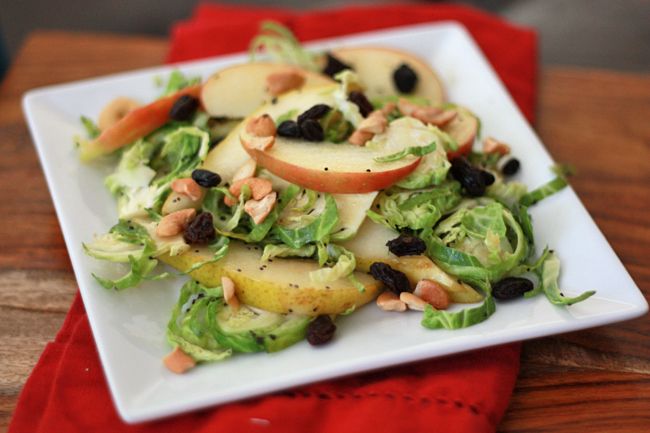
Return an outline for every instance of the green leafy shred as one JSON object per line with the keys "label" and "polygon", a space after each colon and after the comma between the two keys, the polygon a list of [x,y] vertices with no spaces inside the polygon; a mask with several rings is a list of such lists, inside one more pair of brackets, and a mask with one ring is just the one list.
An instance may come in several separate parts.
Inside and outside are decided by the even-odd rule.
{"label": "green leafy shred", "polygon": [[164,86],[163,93],[162,91],[161,97],[167,96],[177,92],[182,89],[193,85],[201,83],[201,77],[199,76],[188,77],[179,70],[175,70],[170,73],[166,83],[162,82],[158,83],[161,87]]}
{"label": "green leafy shred", "polygon": [[251,61],[256,61],[258,53],[263,50],[270,56],[272,60],[278,63],[291,64],[296,65],[308,70],[315,71],[319,71],[317,56],[304,49],[300,43],[289,29],[281,24],[275,21],[268,20],[261,23],[260,32],[250,43],[250,55]]}
{"label": "green leafy shred", "polygon": [[80,120],[86,131],[87,137],[91,139],[97,138],[101,133],[101,131],[95,122],[91,119],[85,116],[80,116]]}
{"label": "green leafy shred", "polygon": [[475,325],[488,319],[496,310],[496,306],[493,297],[489,294],[479,306],[465,308],[461,310],[452,312],[448,311],[437,310],[429,305],[426,306],[421,323],[423,327],[431,329],[460,329]]}
{"label": "green leafy shred", "polygon": [[305,258],[312,257],[316,252],[316,245],[308,245],[296,249],[283,244],[276,245],[272,244],[267,244],[264,248],[262,256],[260,260],[265,261],[277,257],[301,257]]}
{"label": "green leafy shred", "polygon": [[550,181],[521,197],[520,204],[527,206],[531,206],[537,203],[543,199],[565,188],[568,184],[567,178],[574,174],[574,170],[571,166],[565,165],[556,165],[553,169],[556,175],[556,177]]}
{"label": "green leafy shred", "polygon": [[212,257],[206,260],[198,262],[193,265],[184,272],[188,274],[202,267],[207,264],[213,263],[218,261],[225,257],[228,251],[229,243],[229,238],[224,236],[220,236],[210,243],[207,248],[213,253]]}
{"label": "green leafy shred", "polygon": [[544,261],[539,274],[541,281],[541,287],[548,300],[555,305],[571,305],[584,300],[595,294],[595,291],[587,291],[575,297],[565,297],[561,292],[558,285],[560,270],[560,261],[556,254],[550,252]]}
{"label": "green leafy shred", "polygon": [[409,155],[420,157],[426,155],[435,151],[437,147],[435,140],[429,144],[425,146],[413,146],[406,148],[401,151],[388,155],[381,157],[375,157],[374,160],[381,163],[392,162],[397,161],[403,159]]}

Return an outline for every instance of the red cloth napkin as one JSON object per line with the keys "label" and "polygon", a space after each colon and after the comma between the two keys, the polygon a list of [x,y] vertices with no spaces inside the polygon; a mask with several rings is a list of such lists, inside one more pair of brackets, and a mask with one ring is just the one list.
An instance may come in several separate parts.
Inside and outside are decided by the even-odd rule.
{"label": "red cloth napkin", "polygon": [[[82,301],[77,294],[63,326],[54,342],[48,344],[22,391],[9,431],[13,433],[43,433],[94,432],[99,433],[208,432],[347,433],[367,431],[386,432],[438,431],[472,433],[493,432],[504,413],[518,373],[520,345],[516,344],[487,349],[307,386],[158,421],[131,425],[122,422],[113,406],[97,354]],[[356,7],[300,14],[285,10],[204,4],[198,7],[192,20],[174,25],[169,62],[245,50],[261,19],[272,18],[289,26],[304,40],[401,25],[443,20],[458,20],[470,30],[528,119],[532,121],[534,115],[537,55],[536,37],[533,31],[513,26],[487,14],[465,7],[445,5],[411,5],[371,7]]]}

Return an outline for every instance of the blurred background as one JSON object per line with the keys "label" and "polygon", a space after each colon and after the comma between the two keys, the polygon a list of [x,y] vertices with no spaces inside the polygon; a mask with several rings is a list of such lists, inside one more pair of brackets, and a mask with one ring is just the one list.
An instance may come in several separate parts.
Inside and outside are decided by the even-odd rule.
{"label": "blurred background", "polygon": [[[475,0],[449,2],[471,5],[502,16],[512,22],[537,28],[540,36],[542,64],[559,64],[643,72],[650,70],[650,0],[515,0],[483,1]],[[61,29],[148,35],[164,37],[168,34],[171,24],[175,21],[187,18],[199,0],[180,1],[176,0],[60,0],[45,3],[41,0],[0,0],[0,77],[30,31],[37,29]],[[222,0],[221,3],[260,5],[299,9],[330,8],[353,3],[358,4],[399,3],[400,0],[353,1],[331,0],[308,1],[302,0],[253,0],[235,1]]]}

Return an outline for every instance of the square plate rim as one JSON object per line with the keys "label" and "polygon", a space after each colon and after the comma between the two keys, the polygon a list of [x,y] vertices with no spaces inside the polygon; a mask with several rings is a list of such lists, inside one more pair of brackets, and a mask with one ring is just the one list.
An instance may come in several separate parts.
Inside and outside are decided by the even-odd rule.
{"label": "square plate rim", "polygon": [[[446,348],[432,355],[425,349],[417,348],[410,350],[397,351],[374,362],[362,359],[357,362],[334,366],[333,373],[322,374],[317,371],[300,379],[280,384],[268,383],[266,387],[254,392],[245,392],[233,398],[216,398],[209,401],[195,402],[191,401],[184,405],[180,404],[175,405],[176,409],[169,413],[163,413],[161,408],[154,408],[148,411],[141,408],[131,408],[118,392],[116,381],[107,367],[104,348],[101,343],[95,339],[104,373],[110,388],[112,398],[122,419],[130,423],[145,421],[169,416],[205,407],[251,397],[286,388],[371,370],[483,348],[505,343],[583,329],[635,318],[648,312],[648,302],[635,284],[640,296],[640,302],[632,309],[615,314],[603,315],[598,323],[584,321],[568,330],[560,323],[557,328],[549,327],[517,338],[517,329],[501,335],[497,338],[463,349],[454,344],[446,343]],[[86,271],[81,264],[77,264],[72,259],[66,227],[63,220],[62,203],[56,199],[52,188],[53,178],[43,151],[43,144],[36,137],[36,123],[30,106],[41,97],[75,88],[81,85],[91,86],[96,82],[114,79],[128,79],[136,75],[165,73],[171,70],[210,64],[219,61],[234,61],[245,58],[248,53],[235,53],[203,59],[181,62],[115,73],[31,89],[23,95],[22,104],[30,131],[57,215],[79,287],[82,299],[86,300],[79,273]],[[505,96],[514,107],[520,119],[526,127],[530,126],[481,50],[463,25],[455,21],[442,21],[438,22],[410,25],[315,40],[304,44],[310,47],[327,46],[342,41],[352,41],[396,34],[437,30],[459,32],[474,48]],[[96,329],[98,325],[92,314],[88,314],[89,319],[94,336],[98,335]],[[542,149],[548,156],[548,151],[542,143]],[[535,132],[531,130],[532,134],[540,141]],[[579,204],[584,206],[578,197]],[[598,231],[600,230],[592,219]]]}

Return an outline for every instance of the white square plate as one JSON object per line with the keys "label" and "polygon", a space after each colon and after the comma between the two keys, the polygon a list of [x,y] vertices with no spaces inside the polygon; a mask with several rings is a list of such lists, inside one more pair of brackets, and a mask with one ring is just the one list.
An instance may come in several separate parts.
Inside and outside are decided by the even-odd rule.
{"label": "white square plate", "polygon": [[[538,248],[548,244],[558,252],[564,266],[560,285],[567,294],[594,288],[598,293],[586,301],[567,308],[553,306],[543,297],[498,305],[497,313],[486,322],[460,331],[430,330],[420,327],[421,314],[384,314],[372,305],[338,321],[337,338],[328,346],[316,349],[303,342],[276,354],[237,355],[223,363],[208,364],[180,377],[165,370],[160,359],[170,350],[165,341],[165,326],[184,278],[161,281],[119,293],[103,289],[91,278],[91,272],[101,272],[107,265],[85,256],[80,244],[105,231],[117,220],[114,202],[103,184],[106,168],[79,163],[71,138],[82,131],[79,120],[81,113],[95,119],[103,105],[116,96],[130,96],[143,101],[155,99],[154,76],[166,75],[174,68],[166,66],[34,90],[24,96],[24,109],[43,167],[87,311],[104,370],[119,413],[127,423],[143,421],[343,375],[520,340],[587,328],[637,317],[648,310],[647,302],[573,191],[568,188],[532,209]],[[309,45],[316,48],[338,45],[386,45],[408,50],[424,58],[440,73],[450,100],[467,106],[480,116],[485,133],[509,142],[524,168],[518,178],[533,188],[550,179],[552,160],[465,29],[454,22],[422,25],[328,40]],[[224,66],[248,60],[245,54],[175,65],[187,74],[205,77]]]}

